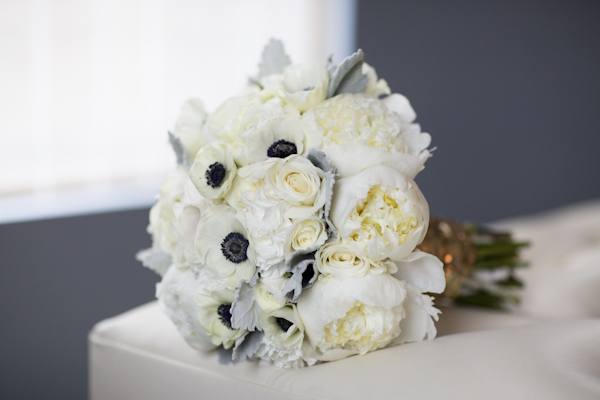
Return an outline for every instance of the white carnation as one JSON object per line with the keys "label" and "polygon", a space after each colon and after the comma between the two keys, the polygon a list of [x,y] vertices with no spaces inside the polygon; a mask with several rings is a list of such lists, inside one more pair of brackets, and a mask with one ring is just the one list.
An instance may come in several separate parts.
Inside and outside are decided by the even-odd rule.
{"label": "white carnation", "polygon": [[148,232],[152,235],[153,241],[156,244],[166,253],[175,258],[177,245],[177,235],[175,221],[174,206],[179,203],[184,193],[184,185],[188,179],[187,174],[187,170],[182,166],[180,166],[169,175],[159,190],[158,201],[150,210],[150,223],[148,227]]}
{"label": "white carnation", "polygon": [[207,119],[205,133],[208,141],[220,140],[227,144],[232,152],[236,157],[242,149],[244,143],[240,136],[244,137],[244,133],[249,131],[275,116],[283,114],[283,110],[281,102],[277,97],[263,103],[259,95],[254,93],[244,95],[231,98],[227,100],[214,111]]}
{"label": "white carnation", "polygon": [[261,272],[274,268],[281,272],[287,244],[294,226],[293,219],[311,218],[324,207],[327,195],[327,175],[303,156],[293,155],[284,159],[272,158],[239,169],[230,194],[225,199],[236,210],[238,218],[243,222],[251,237],[257,265],[261,268]]}

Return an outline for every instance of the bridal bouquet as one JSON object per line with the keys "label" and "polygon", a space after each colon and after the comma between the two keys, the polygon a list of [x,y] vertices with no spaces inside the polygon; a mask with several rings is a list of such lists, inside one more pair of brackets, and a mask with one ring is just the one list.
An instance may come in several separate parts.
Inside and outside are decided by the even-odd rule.
{"label": "bridal bouquet", "polygon": [[196,98],[186,102],[170,136],[179,164],[160,189],[157,204],[151,208],[149,229],[154,246],[137,254],[139,259],[162,276],[156,292],[160,303],[187,342],[194,348],[205,351],[220,348],[222,358],[235,362],[249,358],[282,367],[299,367],[365,353],[391,345],[434,338],[438,313],[429,294],[444,292],[445,280],[442,263],[434,256],[416,249],[428,230],[429,214],[427,202],[413,179],[429,157],[430,136],[414,122],[416,115],[404,95],[392,94],[386,82],[365,62],[361,49],[338,64],[330,62],[310,65],[291,64],[280,42],[272,40],[265,48],[259,72],[242,95],[230,98],[209,115]]}

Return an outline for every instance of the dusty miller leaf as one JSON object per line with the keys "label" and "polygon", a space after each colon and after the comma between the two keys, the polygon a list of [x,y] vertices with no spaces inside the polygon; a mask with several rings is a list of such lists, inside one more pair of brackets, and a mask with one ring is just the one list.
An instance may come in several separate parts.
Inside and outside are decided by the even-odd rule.
{"label": "dusty miller leaf", "polygon": [[[303,290],[309,288],[316,281],[317,275],[314,265],[315,261],[314,257],[315,253],[314,250],[309,253],[295,252],[287,262],[291,267],[292,274],[283,290],[284,295],[292,302],[297,302],[299,297]],[[309,273],[309,268],[312,268],[312,276],[305,276],[305,273]]]}
{"label": "dusty miller leaf", "polygon": [[224,365],[235,364],[236,364],[236,362],[233,358],[233,349],[225,349],[221,346],[217,348],[217,350],[219,358],[219,363]]}
{"label": "dusty miller leaf", "polygon": [[160,275],[160,276],[164,276],[167,270],[172,262],[172,257],[155,244],[153,247],[139,251],[136,255],[136,259],[142,263],[146,267],[154,271]]}
{"label": "dusty miller leaf", "polygon": [[336,172],[336,167],[331,162],[325,153],[319,149],[313,148],[308,153],[306,157],[311,163],[322,170],[326,173],[326,180],[325,184],[326,194],[326,202],[322,212],[322,217],[325,221],[327,225],[327,229],[331,238],[337,236],[336,230],[332,222],[329,218],[332,200],[333,190],[335,182]]}
{"label": "dusty miller leaf", "polygon": [[170,132],[168,131],[169,141],[175,153],[178,165],[183,165],[186,161],[187,155],[187,151],[184,147],[180,139]]}
{"label": "dusty miller leaf", "polygon": [[240,286],[237,290],[235,299],[231,307],[231,324],[234,329],[244,329],[250,331],[260,329],[259,316],[262,311],[256,302],[253,289],[249,283],[241,282]]}
{"label": "dusty miller leaf", "polygon": [[290,64],[290,58],[285,52],[283,43],[279,40],[271,39],[264,49],[262,55],[262,60],[259,66],[259,79],[274,74],[279,74],[283,72],[284,67]]}
{"label": "dusty miller leaf", "polygon": [[334,68],[332,67],[328,68],[330,75],[330,80],[327,99],[337,95],[345,93],[365,93],[368,79],[366,74],[362,74],[362,67],[364,56],[364,54],[360,48],[359,50],[350,56],[346,57],[341,63]]}
{"label": "dusty miller leaf", "polygon": [[257,331],[249,333],[243,337],[237,340],[233,349],[232,358],[233,362],[240,362],[252,358],[260,346],[263,341],[264,334],[260,331]]}

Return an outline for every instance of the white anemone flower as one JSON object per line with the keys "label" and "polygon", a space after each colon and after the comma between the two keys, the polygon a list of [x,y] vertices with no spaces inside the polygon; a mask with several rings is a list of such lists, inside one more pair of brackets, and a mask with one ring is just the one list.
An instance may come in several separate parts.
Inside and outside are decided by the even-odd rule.
{"label": "white anemone flower", "polygon": [[259,318],[261,326],[266,337],[279,347],[292,348],[300,348],[304,337],[304,327],[297,310],[296,306],[292,304],[288,304],[278,309],[270,310],[262,313]]}
{"label": "white anemone flower", "polygon": [[214,349],[217,345],[211,340],[211,336],[200,323],[199,316],[200,310],[197,306],[196,301],[196,296],[200,291],[206,282],[206,277],[203,279],[202,275],[196,275],[190,268],[183,265],[180,265],[171,267],[157,286],[156,296],[161,307],[173,322],[183,337],[188,343],[192,347],[199,350],[208,351]]}
{"label": "white anemone flower", "polygon": [[221,198],[225,196],[231,187],[236,174],[237,168],[232,155],[227,146],[221,143],[214,143],[203,147],[199,150],[190,169],[189,175],[191,180],[202,196],[209,199]]}
{"label": "white anemone flower", "polygon": [[311,107],[319,104],[326,99],[329,82],[329,76],[327,70],[324,65],[318,64],[303,65],[297,64],[287,65],[281,77],[281,97],[286,101],[294,105],[300,112],[304,112]]}
{"label": "white anemone flower", "polygon": [[406,296],[406,290],[404,284],[388,274],[374,275],[368,274],[360,278],[342,280],[333,278],[317,281],[310,289],[302,293],[297,304],[299,314],[305,328],[305,335],[313,346],[321,353],[320,360],[327,361],[337,360],[356,354],[363,354],[386,346],[401,334],[400,324],[405,315],[403,306]]}
{"label": "white anemone flower", "polygon": [[226,280],[232,287],[237,287],[242,279],[248,283],[254,275],[256,269],[247,231],[235,217],[233,209],[224,205],[219,205],[209,209],[202,217],[196,232],[195,245],[203,265],[218,277]]}
{"label": "white anemone flower", "polygon": [[231,306],[235,298],[235,292],[223,286],[197,294],[196,299],[196,305],[199,310],[198,317],[200,323],[210,337],[215,346],[223,345],[224,349],[229,349],[234,345],[236,340],[243,336],[247,330],[237,329],[233,328],[231,324]]}
{"label": "white anemone flower", "polygon": [[302,155],[312,148],[320,146],[320,136],[308,123],[298,118],[287,115],[282,115],[271,119],[255,129],[249,132],[245,137],[246,143],[240,155],[236,161],[242,166],[257,162],[266,160],[271,157],[280,158],[285,158],[290,155],[297,154]]}
{"label": "white anemone flower", "polygon": [[338,180],[335,185],[330,217],[338,232],[340,238],[366,254],[373,260],[377,261],[389,258],[396,261],[401,260],[412,252],[425,236],[429,222],[429,208],[425,199],[415,182],[391,167],[381,165],[370,167],[354,176]]}

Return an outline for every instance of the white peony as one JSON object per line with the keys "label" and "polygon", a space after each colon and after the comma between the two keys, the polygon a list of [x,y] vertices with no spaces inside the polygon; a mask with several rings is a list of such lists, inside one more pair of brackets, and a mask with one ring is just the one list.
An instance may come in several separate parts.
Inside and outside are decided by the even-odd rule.
{"label": "white peony", "polygon": [[427,202],[414,181],[410,180],[393,168],[380,165],[370,167],[354,176],[338,180],[335,185],[330,217],[340,236],[343,240],[366,254],[373,260],[383,260],[387,258],[394,260],[401,260],[413,251],[424,238],[429,222],[429,211]]}
{"label": "white peony", "polygon": [[368,274],[363,277],[354,279],[335,279],[319,280],[308,290],[302,293],[297,304],[299,314],[305,326],[305,335],[313,346],[321,353],[319,360],[331,361],[357,354],[363,354],[386,346],[401,334],[400,324],[405,315],[403,306],[406,296],[406,290],[403,283],[387,274],[374,275]]}
{"label": "white peony", "polygon": [[336,167],[339,177],[345,177],[353,175],[372,165],[385,164],[395,168],[409,177],[414,178],[431,154],[426,149],[430,143],[430,134],[420,132],[419,125],[411,123],[415,116],[414,112],[403,96],[394,94],[382,100],[369,95],[355,94],[343,94],[332,98],[306,112],[303,119],[322,131],[324,137],[321,147]]}
{"label": "white peony", "polygon": [[281,83],[280,96],[286,101],[294,105],[300,112],[304,112],[313,106],[320,104],[326,99],[329,82],[329,76],[326,67],[320,64],[304,65],[293,64],[287,66],[281,76]]}
{"label": "white peony", "polygon": [[255,273],[255,267],[253,253],[250,247],[249,236],[242,224],[236,219],[233,211],[229,206],[220,205],[211,208],[201,217],[195,239],[195,247],[202,263],[205,267],[219,278],[224,279],[233,287],[237,287],[241,280],[249,282]]}
{"label": "white peony", "polygon": [[212,199],[224,197],[230,189],[237,170],[233,157],[227,146],[221,143],[214,143],[202,147],[198,152],[190,169],[190,178],[200,194],[207,198]]}
{"label": "white peony", "polygon": [[157,287],[156,296],[161,307],[173,322],[183,337],[189,345],[197,349],[205,351],[214,349],[217,345],[212,342],[211,337],[200,323],[199,318],[200,311],[196,303],[196,296],[200,291],[206,281],[202,276],[196,276],[189,267],[182,265],[171,267]]}
{"label": "white peony", "polygon": [[197,152],[204,143],[203,135],[204,125],[208,115],[202,101],[198,99],[193,98],[188,100],[183,104],[180,115],[176,122],[173,130],[173,134],[180,139],[184,147],[192,159]]}
{"label": "white peony", "polygon": [[362,63],[362,73],[367,75],[367,84],[365,93],[372,96],[378,98],[387,96],[391,94],[391,91],[387,83],[384,79],[379,79],[376,72],[374,68],[366,63]]}
{"label": "white peony", "polygon": [[367,274],[372,274],[395,273],[397,269],[396,265],[389,261],[374,261],[363,255],[350,246],[341,242],[332,242],[325,245],[318,250],[315,255],[315,259],[319,273],[319,280],[323,280],[332,277],[339,279],[346,279],[363,277]]}

